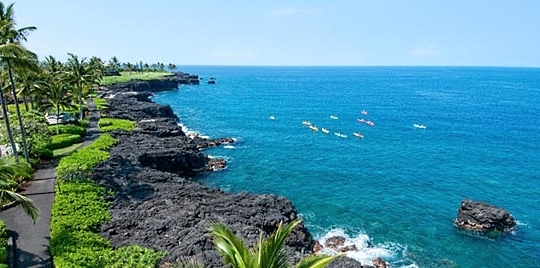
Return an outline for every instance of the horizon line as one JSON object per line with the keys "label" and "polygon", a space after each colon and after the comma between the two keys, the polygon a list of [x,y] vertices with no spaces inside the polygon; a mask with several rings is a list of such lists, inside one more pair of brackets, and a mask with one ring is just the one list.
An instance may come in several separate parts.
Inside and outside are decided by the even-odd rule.
{"label": "horizon line", "polygon": [[180,64],[175,64],[178,66],[183,66],[206,67],[309,67],[315,67],[313,68],[322,67],[391,67],[404,68],[402,67],[411,68],[449,68],[518,68],[535,69],[539,69],[540,66],[516,66],[510,65],[506,66],[500,65],[501,66],[495,65],[260,65],[238,64]]}

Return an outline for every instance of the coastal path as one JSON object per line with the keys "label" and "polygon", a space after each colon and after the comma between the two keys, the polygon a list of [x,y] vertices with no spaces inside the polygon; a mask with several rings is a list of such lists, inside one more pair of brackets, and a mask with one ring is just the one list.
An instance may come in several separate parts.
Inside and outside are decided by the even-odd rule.
{"label": "coastal path", "polygon": [[[18,205],[0,212],[0,218],[6,225],[11,243],[8,243],[10,254],[9,263],[9,267],[16,268],[53,268],[53,263],[49,248],[50,236],[51,211],[55,195],[55,191],[54,187],[56,182],[55,169],[59,159],[54,159],[46,163],[40,164],[34,175],[34,179],[30,180],[25,186],[21,194],[33,200],[38,208],[38,217],[35,224]],[[87,130],[87,134],[85,139],[79,148],[91,144],[99,135],[98,122],[100,115],[93,101],[90,98],[87,102],[89,114],[89,124]]]}

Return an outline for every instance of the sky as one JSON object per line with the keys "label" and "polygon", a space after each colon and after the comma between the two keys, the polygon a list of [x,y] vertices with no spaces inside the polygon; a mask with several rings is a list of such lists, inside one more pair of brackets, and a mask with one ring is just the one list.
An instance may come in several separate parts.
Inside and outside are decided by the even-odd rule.
{"label": "sky", "polygon": [[[250,65],[279,66],[493,66],[540,67],[540,0],[534,0],[355,0],[275,0],[271,1],[179,0],[17,0],[14,7],[17,27],[34,26],[39,28],[29,36],[25,46],[42,58],[51,55],[62,61],[66,61],[68,52],[85,57],[97,56],[106,61],[115,55],[120,62],[173,63],[179,65]],[[14,1],[0,0],[6,5]]]}

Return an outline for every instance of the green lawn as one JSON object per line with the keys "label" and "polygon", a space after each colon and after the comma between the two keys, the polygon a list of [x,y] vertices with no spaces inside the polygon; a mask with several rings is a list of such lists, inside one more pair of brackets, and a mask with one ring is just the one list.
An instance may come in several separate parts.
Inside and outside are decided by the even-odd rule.
{"label": "green lawn", "polygon": [[60,156],[61,155],[67,154],[71,152],[76,150],[82,143],[77,143],[70,146],[64,148],[56,149],[58,150],[53,150],[53,156],[56,157]]}
{"label": "green lawn", "polygon": [[165,75],[169,75],[172,73],[166,72],[121,72],[121,76],[107,76],[103,77],[102,84],[102,85],[106,85],[115,83],[128,82],[128,81],[137,79],[142,80],[149,80],[158,79],[164,77]]}

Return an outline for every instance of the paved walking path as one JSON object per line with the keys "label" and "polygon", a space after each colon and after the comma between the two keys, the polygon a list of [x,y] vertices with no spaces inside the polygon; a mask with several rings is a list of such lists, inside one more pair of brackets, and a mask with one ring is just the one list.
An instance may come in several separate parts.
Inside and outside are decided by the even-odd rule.
{"label": "paved walking path", "polygon": [[[30,217],[26,215],[19,205],[0,212],[0,217],[6,225],[8,230],[8,234],[12,237],[15,250],[15,261],[10,261],[13,268],[53,268],[52,258],[49,250],[51,213],[52,205],[54,201],[55,171],[59,159],[55,159],[39,166],[35,174],[33,179],[27,183],[24,190],[21,194],[25,195],[34,201],[39,210],[38,218],[34,224]],[[88,145],[99,136],[99,132],[97,122],[99,119],[99,112],[91,99],[88,100],[89,120],[89,125],[87,131],[87,135],[81,147]]]}

